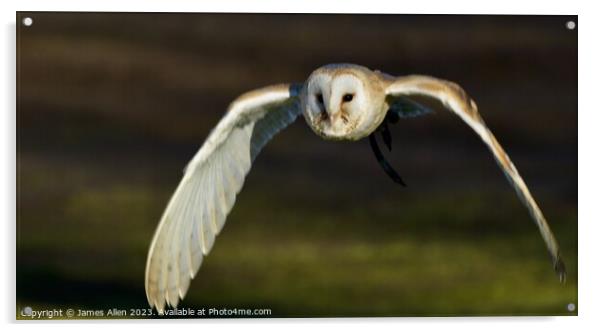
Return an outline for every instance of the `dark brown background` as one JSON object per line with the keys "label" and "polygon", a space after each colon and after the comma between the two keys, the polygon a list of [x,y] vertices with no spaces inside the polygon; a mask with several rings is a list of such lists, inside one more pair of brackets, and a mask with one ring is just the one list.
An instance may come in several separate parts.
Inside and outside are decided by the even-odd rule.
{"label": "dark brown background", "polygon": [[146,308],[143,276],[147,250],[158,220],[187,163],[234,98],[245,91],[270,84],[303,80],[318,66],[334,62],[357,63],[395,75],[426,74],[456,81],[475,99],[485,120],[513,159],[557,235],[569,271],[567,285],[557,282],[538,231],[483,144],[461,121],[435,103],[436,115],[404,121],[393,127],[393,152],[386,156],[409,184],[405,190],[395,185],[379,168],[366,141],[351,143],[327,142],[314,135],[301,118],[271,142],[257,159],[225,227],[193,283],[181,307],[271,308],[273,316],[355,316],[568,314],[566,305],[577,301],[577,31],[568,30],[564,23],[577,17],[545,16],[285,15],[234,14],[18,13],[17,23],[25,16],[33,17],[32,27],[17,26],[18,179],[17,312],[22,308]]}

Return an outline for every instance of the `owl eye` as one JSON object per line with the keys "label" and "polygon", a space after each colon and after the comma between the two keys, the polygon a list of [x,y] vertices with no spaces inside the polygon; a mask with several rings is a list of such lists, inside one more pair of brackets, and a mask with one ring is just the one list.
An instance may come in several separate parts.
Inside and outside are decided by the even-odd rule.
{"label": "owl eye", "polygon": [[322,94],[318,94],[317,93],[316,98],[318,102],[318,103],[323,104],[323,98]]}
{"label": "owl eye", "polygon": [[349,102],[353,100],[354,95],[352,94],[345,94],[342,99],[343,102]]}

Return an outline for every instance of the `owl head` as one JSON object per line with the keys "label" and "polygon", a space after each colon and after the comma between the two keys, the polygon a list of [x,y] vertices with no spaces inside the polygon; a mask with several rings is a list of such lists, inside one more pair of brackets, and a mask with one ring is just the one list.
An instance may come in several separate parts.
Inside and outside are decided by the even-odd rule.
{"label": "owl head", "polygon": [[304,116],[308,124],[315,133],[326,139],[335,140],[357,140],[365,137],[375,130],[382,121],[386,113],[382,108],[386,108],[385,99],[385,93],[377,74],[367,68],[361,66],[345,64],[334,64],[321,67],[314,71],[306,81],[301,96],[301,105]]}

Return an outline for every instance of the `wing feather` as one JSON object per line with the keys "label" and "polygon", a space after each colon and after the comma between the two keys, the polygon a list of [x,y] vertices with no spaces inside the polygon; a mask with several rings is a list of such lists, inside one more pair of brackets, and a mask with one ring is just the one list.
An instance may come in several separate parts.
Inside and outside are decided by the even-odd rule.
{"label": "wing feather", "polygon": [[192,265],[191,263],[190,278],[193,279],[196,275],[196,273],[199,269],[202,263],[203,259],[203,252],[202,231],[202,225],[200,216],[193,216],[193,221],[191,222],[192,228],[192,241],[190,244],[189,248],[191,255]]}
{"label": "wing feather", "polygon": [[146,269],[145,286],[149,304],[161,313],[167,304],[174,308],[185,295],[190,284],[203,262],[203,257],[209,253],[217,236],[223,227],[227,216],[235,202],[237,193],[242,189],[245,177],[249,171],[252,163],[266,143],[277,133],[295,120],[300,113],[297,96],[301,88],[299,84],[272,86],[245,94],[232,103],[227,112],[210,134],[200,149],[185,168],[184,175],[178,187],[172,196],[159,223],[149,250]]}
{"label": "wing feather", "polygon": [[510,158],[503,149],[496,138],[483,121],[473,100],[469,98],[462,88],[455,83],[427,76],[413,75],[396,78],[383,77],[384,81],[388,81],[387,95],[392,96],[421,95],[437,99],[447,108],[457,115],[475,131],[489,148],[498,164],[513,187],[522,203],[526,206],[532,218],[538,227],[553,262],[554,268],[561,282],[565,282],[566,274],[565,267],[561,257],[558,244],[544,216]]}
{"label": "wing feather", "polygon": [[432,110],[425,106],[417,102],[410,99],[399,96],[389,96],[387,99],[387,103],[389,107],[388,111],[393,112],[400,118],[412,118],[421,116],[426,115],[432,113]]}

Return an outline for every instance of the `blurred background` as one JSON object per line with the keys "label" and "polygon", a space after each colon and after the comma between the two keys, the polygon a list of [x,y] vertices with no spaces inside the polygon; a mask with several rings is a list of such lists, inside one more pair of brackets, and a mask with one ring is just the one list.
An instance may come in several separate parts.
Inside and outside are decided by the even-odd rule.
{"label": "blurred background", "polygon": [[[188,162],[234,98],[248,90],[280,82],[303,82],[313,69],[331,62],[352,62],[395,75],[426,74],[458,82],[478,104],[481,114],[519,169],[558,238],[568,270],[567,284],[558,283],[539,232],[483,143],[462,121],[436,103],[429,103],[437,113],[392,125],[393,151],[385,155],[409,185],[404,189],[393,183],[379,167],[366,140],[355,142],[327,142],[314,135],[301,118],[275,138],[260,154],[213,249],[195,279],[180,308],[270,308],[274,317],[513,315],[571,315],[566,306],[577,301],[577,30],[568,30],[565,23],[578,17],[556,16],[305,15],[248,14],[21,13],[17,13],[17,196],[17,312],[27,305],[36,310],[57,308],[106,309],[148,308],[143,284],[146,255],[156,225]],[[24,16],[34,19],[30,27],[19,24]]]}

